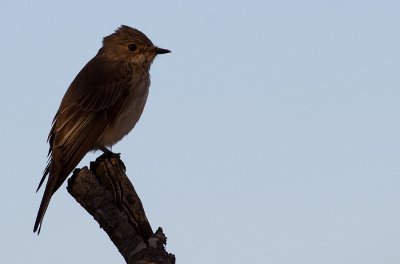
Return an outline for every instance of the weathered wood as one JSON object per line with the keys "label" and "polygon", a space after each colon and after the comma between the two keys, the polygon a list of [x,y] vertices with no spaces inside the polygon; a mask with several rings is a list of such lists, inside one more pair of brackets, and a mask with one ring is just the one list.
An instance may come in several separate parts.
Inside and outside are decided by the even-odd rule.
{"label": "weathered wood", "polygon": [[102,155],[90,164],[90,170],[86,167],[74,171],[73,175],[68,181],[68,191],[85,210],[91,214],[108,235],[125,259],[128,264],[145,264],[149,263],[160,264],[175,264],[175,259],[174,255],[165,252],[166,238],[160,227],[154,234],[145,214],[142,204],[132,184],[125,173],[125,167],[119,156],[120,155],[107,153]]}

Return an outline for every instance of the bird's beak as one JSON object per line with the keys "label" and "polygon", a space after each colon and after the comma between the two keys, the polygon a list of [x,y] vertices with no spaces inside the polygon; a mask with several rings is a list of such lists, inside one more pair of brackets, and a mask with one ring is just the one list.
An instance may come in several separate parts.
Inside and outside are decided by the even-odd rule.
{"label": "bird's beak", "polygon": [[157,54],[164,54],[172,52],[169,50],[156,47],[156,49],[155,49]]}

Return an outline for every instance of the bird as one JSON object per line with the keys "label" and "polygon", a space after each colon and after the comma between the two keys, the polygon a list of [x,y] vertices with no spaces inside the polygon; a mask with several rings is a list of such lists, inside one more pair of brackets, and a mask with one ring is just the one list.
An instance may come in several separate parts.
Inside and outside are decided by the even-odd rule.
{"label": "bird", "polygon": [[72,171],[88,152],[99,150],[106,151],[130,132],[138,121],[143,111],[148,96],[150,84],[150,67],[155,57],[160,54],[165,54],[172,51],[155,46],[147,36],[137,29],[122,25],[111,34],[103,38],[102,46],[94,57],[84,66],[71,83],[61,101],[59,108],[54,117],[48,139],[49,147],[48,162],[36,191],[40,189],[47,177],[47,182],[34,225],[33,232],[39,234],[42,226],[43,219],[53,194],[57,191]]}

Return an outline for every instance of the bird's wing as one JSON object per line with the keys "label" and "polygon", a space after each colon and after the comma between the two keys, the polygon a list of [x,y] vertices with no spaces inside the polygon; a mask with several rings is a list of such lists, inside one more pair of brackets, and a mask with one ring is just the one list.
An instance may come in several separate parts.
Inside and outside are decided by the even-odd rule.
{"label": "bird's wing", "polygon": [[71,172],[88,152],[96,148],[98,139],[111,120],[113,120],[120,110],[122,106],[122,101],[129,91],[130,79],[133,74],[129,74],[128,69],[123,65],[113,61],[106,65],[103,63],[108,63],[95,58],[84,67],[71,84],[62,101],[59,109],[54,119],[52,128],[49,135],[50,150],[49,151],[49,163],[39,184],[38,189],[40,188],[47,175],[49,176],[34,227],[34,232],[39,229],[50,200],[55,191],[59,188]]}
{"label": "bird's wing", "polygon": [[84,67],[71,84],[63,98],[59,109],[54,119],[52,128],[48,139],[50,144],[49,155],[50,155],[49,164],[45,171],[38,188],[39,189],[47,174],[51,172],[51,163],[54,163],[54,158],[56,158],[58,163],[63,167],[62,174],[53,192],[56,191],[70,173],[85,155],[89,151],[97,147],[96,144],[98,139],[111,120],[117,115],[122,105],[122,101],[127,95],[132,74],[129,67],[119,62],[108,61],[95,57]]}

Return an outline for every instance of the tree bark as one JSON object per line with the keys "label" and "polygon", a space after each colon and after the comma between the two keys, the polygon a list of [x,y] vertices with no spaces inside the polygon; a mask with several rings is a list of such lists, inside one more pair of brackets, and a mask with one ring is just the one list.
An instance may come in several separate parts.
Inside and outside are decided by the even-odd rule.
{"label": "tree bark", "polygon": [[147,218],[141,202],[132,184],[129,180],[125,173],[125,167],[118,154],[106,153],[97,158],[95,162],[91,162],[90,166],[90,170],[86,167],[74,171],[73,175],[68,181],[68,185],[67,190],[86,211],[93,216],[100,226],[106,232],[128,264],[175,264],[175,256],[166,252],[165,248],[166,242],[166,237],[160,227],[154,234]]}

